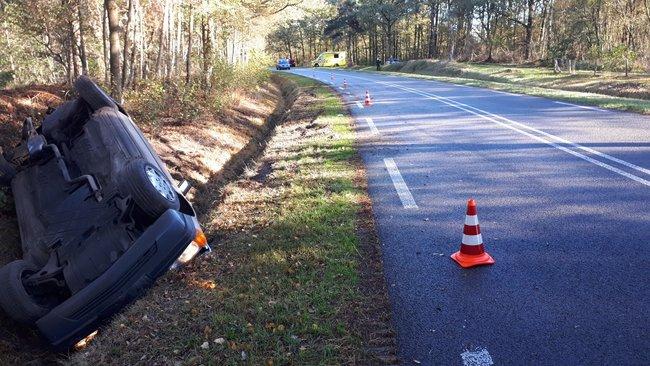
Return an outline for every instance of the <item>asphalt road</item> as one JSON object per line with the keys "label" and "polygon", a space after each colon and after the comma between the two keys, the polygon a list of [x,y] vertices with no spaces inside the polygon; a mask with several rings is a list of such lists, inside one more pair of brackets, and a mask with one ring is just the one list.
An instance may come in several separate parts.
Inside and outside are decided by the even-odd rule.
{"label": "asphalt road", "polygon": [[[390,294],[403,364],[444,365],[525,365],[650,364],[649,310],[650,250],[650,117],[559,103],[552,100],[417,79],[351,71],[316,69],[293,69],[295,73],[332,83],[347,101],[356,120],[360,149],[368,171],[370,191],[384,256],[384,266]],[[486,248],[496,261],[495,265],[463,270],[448,257],[460,247],[466,202],[469,197],[477,199],[478,215]],[[365,91],[369,90],[374,104],[366,109],[362,105]],[[350,87],[341,91],[344,78]]]}

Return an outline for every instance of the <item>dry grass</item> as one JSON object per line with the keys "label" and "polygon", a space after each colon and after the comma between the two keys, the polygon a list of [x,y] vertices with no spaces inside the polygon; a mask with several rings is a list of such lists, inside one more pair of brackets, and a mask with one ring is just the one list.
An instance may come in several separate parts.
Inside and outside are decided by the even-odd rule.
{"label": "dry grass", "polygon": [[278,125],[264,152],[240,179],[225,186],[220,204],[204,213],[204,227],[214,242],[214,252],[196,261],[192,266],[166,276],[142,299],[116,317],[89,348],[70,358],[72,364],[212,364],[217,365],[240,364],[266,365],[289,364],[376,364],[394,362],[394,341],[388,322],[389,314],[379,256],[362,170],[357,157],[349,118],[338,98],[325,87],[300,79],[304,87],[300,93],[286,96],[290,99],[297,98],[290,111]]}
{"label": "dry grass", "polygon": [[[238,102],[222,110],[218,115],[204,114],[191,123],[180,125],[162,125],[157,130],[143,125],[143,130],[156,150],[167,165],[175,178],[186,177],[196,188],[193,192],[203,192],[197,197],[210,197],[195,201],[195,206],[209,206],[220,196],[219,189],[245,166],[246,161],[254,155],[270,130],[270,115],[282,113],[283,101],[281,85],[274,81],[249,93],[239,95]],[[28,116],[34,117],[35,122],[40,122],[47,107],[55,107],[62,102],[66,92],[63,87],[27,87],[19,89],[5,90],[0,93],[0,145],[6,148],[18,142],[21,119]],[[37,364],[54,362],[63,356],[50,353],[35,332],[11,321],[0,310],[0,365],[24,364],[32,361]],[[0,189],[0,266],[21,257],[20,240],[10,193]]]}
{"label": "dry grass", "polygon": [[[394,340],[390,324],[390,312],[381,269],[381,255],[375,234],[362,166],[356,154],[348,117],[339,99],[324,86],[315,87],[311,81],[296,79],[304,88],[299,92],[292,83],[275,79],[274,83],[242,97],[240,103],[214,117],[205,114],[191,124],[165,126],[163,130],[146,127],[145,132],[176,178],[187,177],[195,184],[194,201],[215,250],[189,267],[164,276],[145,297],[114,318],[85,349],[70,355],[49,353],[33,331],[20,326],[0,314],[0,364],[40,364],[59,363],[82,364],[288,364],[383,364],[396,362]],[[19,240],[10,196],[0,196],[0,228],[3,241],[2,263],[20,256]],[[274,124],[284,122],[257,164],[250,163],[263,149]],[[298,98],[289,116],[282,113]],[[245,176],[232,183],[227,183],[242,171]]]}

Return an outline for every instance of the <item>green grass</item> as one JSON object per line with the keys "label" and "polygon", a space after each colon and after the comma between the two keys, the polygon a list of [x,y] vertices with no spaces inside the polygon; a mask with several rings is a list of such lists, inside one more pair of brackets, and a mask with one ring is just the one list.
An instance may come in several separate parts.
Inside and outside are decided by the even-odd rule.
{"label": "green grass", "polygon": [[167,277],[144,298],[115,319],[89,348],[73,356],[72,362],[133,364],[170,363],[181,360],[189,364],[229,365],[234,364],[272,365],[285,364],[324,365],[356,363],[362,356],[362,335],[357,322],[364,314],[360,284],[360,254],[358,232],[362,199],[368,199],[365,190],[359,185],[353,132],[350,126],[350,118],[339,98],[326,87],[308,79],[289,76],[299,86],[312,95],[301,93],[292,108],[298,114],[291,114],[278,129],[261,160],[272,164],[272,172],[262,181],[252,179],[259,171],[249,172],[249,177],[226,186],[224,202],[209,215],[204,225],[210,237],[219,237],[213,253],[201,259],[191,267]]}
{"label": "green grass", "polygon": [[[650,115],[650,74],[633,74],[627,78],[620,73],[604,72],[595,75],[590,71],[579,71],[575,74],[562,73],[556,74],[552,69],[540,67],[527,67],[497,64],[462,63],[424,60],[417,60],[385,66],[382,72],[471,86],[487,88],[507,92],[545,97],[580,104],[634,112]],[[358,67],[359,71],[376,72],[373,67]]]}
{"label": "green grass", "polygon": [[[329,127],[340,136],[336,139],[329,139],[324,135],[295,144],[292,149],[274,150],[278,154],[273,179],[287,187],[281,192],[280,207],[270,207],[262,215],[273,213],[273,222],[254,237],[243,236],[228,244],[235,255],[243,259],[235,275],[230,277],[224,286],[232,288],[236,296],[225,303],[225,313],[212,319],[214,329],[224,329],[227,340],[246,346],[252,364],[270,363],[331,364],[346,362],[357,353],[360,346],[360,336],[348,325],[350,305],[359,301],[357,269],[358,265],[356,228],[360,197],[363,193],[353,182],[355,171],[351,161],[355,151],[348,117],[340,100],[324,87],[316,86],[305,78],[293,78],[301,87],[312,87],[317,102],[309,107],[317,118],[313,123]],[[212,357],[230,360],[240,358],[240,352],[229,350],[218,350]],[[269,207],[263,204],[257,207]]]}

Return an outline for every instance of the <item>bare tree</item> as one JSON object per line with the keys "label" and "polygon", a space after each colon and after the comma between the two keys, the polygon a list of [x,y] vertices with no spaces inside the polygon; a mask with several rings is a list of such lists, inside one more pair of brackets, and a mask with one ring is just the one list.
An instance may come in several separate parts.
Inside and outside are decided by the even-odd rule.
{"label": "bare tree", "polygon": [[120,63],[120,39],[121,27],[119,23],[119,11],[115,0],[105,0],[104,4],[107,13],[109,34],[110,56],[110,79],[111,93],[114,99],[118,101],[122,101],[122,89]]}

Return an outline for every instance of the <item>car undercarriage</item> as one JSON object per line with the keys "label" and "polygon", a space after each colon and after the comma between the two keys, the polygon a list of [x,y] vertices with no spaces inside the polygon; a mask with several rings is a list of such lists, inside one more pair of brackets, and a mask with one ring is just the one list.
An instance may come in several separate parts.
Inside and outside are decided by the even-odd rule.
{"label": "car undercarriage", "polygon": [[188,261],[201,251],[210,250],[192,207],[175,185],[165,166],[139,129],[124,110],[87,77],[80,77],[74,85],[79,97],[62,105],[47,115],[38,129],[29,118],[24,122],[20,144],[13,151],[0,152],[0,184],[10,185],[14,198],[22,245],[23,257],[0,268],[0,307],[12,318],[23,323],[36,326],[53,346],[67,348],[96,329],[101,322],[141,295],[160,276],[179,260]]}

